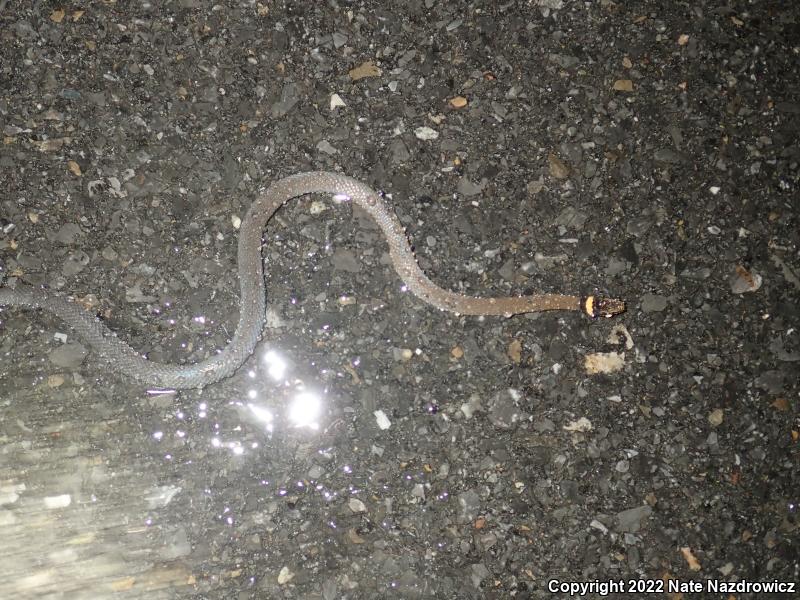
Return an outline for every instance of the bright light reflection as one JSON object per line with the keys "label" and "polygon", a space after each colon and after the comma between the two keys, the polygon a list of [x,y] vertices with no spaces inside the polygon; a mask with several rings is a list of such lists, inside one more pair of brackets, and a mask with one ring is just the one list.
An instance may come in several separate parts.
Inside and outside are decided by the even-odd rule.
{"label": "bright light reflection", "polygon": [[160,441],[163,437],[163,432],[161,431],[157,431],[153,433],[153,436],[155,439]]}
{"label": "bright light reflection", "polygon": [[274,418],[271,412],[264,408],[254,404],[249,403],[247,406],[256,418],[264,424],[267,431],[271,432],[273,429],[273,422]]}
{"label": "bright light reflection", "polygon": [[268,350],[263,356],[263,361],[267,366],[268,375],[275,380],[279,380],[283,379],[287,366],[286,361],[273,350]]}
{"label": "bright light reflection", "polygon": [[172,389],[148,389],[146,393],[153,396],[160,395],[172,395],[176,393],[176,391]]}
{"label": "bright light reflection", "polygon": [[319,429],[318,418],[321,412],[322,404],[319,397],[309,392],[302,392],[295,397],[289,408],[289,419],[296,427],[308,427],[314,429]]}
{"label": "bright light reflection", "polygon": [[239,440],[224,442],[218,437],[213,437],[210,442],[212,447],[217,448],[226,449],[236,456],[240,456],[244,454],[246,449]]}

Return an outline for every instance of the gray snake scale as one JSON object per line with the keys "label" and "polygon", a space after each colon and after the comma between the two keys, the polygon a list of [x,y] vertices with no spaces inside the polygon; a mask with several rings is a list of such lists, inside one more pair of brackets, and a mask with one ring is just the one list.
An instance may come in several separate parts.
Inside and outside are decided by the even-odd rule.
{"label": "gray snake scale", "polygon": [[148,360],[119,338],[91,313],[66,296],[24,285],[0,286],[0,304],[48,311],[58,316],[95,350],[110,368],[120,371],[144,384],[168,388],[193,388],[207,385],[232,375],[253,352],[261,336],[265,320],[265,290],[261,251],[263,228],[277,210],[291,199],[313,193],[329,193],[342,200],[349,200],[367,211],[379,226],[387,241],[392,262],[399,276],[416,296],[440,309],[464,315],[512,315],[522,313],[555,310],[583,311],[592,316],[611,316],[624,311],[626,305],[620,300],[552,294],[494,298],[468,297],[445,290],[430,281],[418,266],[404,230],[395,214],[375,191],[357,180],[333,172],[306,172],[287,177],[276,182],[251,205],[241,225],[238,242],[238,271],[240,286],[240,303],[239,320],[232,341],[220,352],[198,363],[185,365],[159,363]]}

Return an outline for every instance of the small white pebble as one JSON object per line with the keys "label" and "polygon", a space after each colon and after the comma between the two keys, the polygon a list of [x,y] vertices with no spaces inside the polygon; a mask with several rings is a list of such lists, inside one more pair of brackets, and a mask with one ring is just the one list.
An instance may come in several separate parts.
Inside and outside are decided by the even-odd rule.
{"label": "small white pebble", "polygon": [[719,192],[721,188],[717,186],[713,186],[709,188],[710,193],[713,195],[717,195]]}
{"label": "small white pebble", "polygon": [[346,105],[342,98],[337,94],[332,94],[330,100],[330,110],[334,110],[339,107],[344,107]]}
{"label": "small white pebble", "polygon": [[727,562],[726,564],[721,567],[718,568],[718,571],[727,577],[734,570],[734,566],[732,562]]}
{"label": "small white pebble", "polygon": [[234,214],[231,218],[231,222],[234,228],[234,229],[238,230],[240,227],[242,222],[241,218]]}
{"label": "small white pebble", "polygon": [[608,532],[608,530],[606,526],[598,520],[595,519],[590,522],[590,527],[591,527],[600,531],[604,534]]}
{"label": "small white pebble", "polygon": [[278,582],[280,585],[284,585],[293,579],[295,575],[288,567],[285,566],[281,568],[278,577]]}
{"label": "small white pebble", "polygon": [[715,427],[721,425],[724,419],[724,412],[721,408],[716,408],[709,413],[708,418],[707,416],[708,421],[711,425]]}
{"label": "small white pebble", "polygon": [[587,432],[592,430],[593,426],[590,420],[585,417],[580,417],[580,418],[565,425],[563,427],[564,430],[574,432]]}
{"label": "small white pebble", "polygon": [[430,127],[425,126],[423,127],[419,127],[414,130],[414,134],[418,139],[427,141],[436,139],[439,137],[439,133]]}
{"label": "small white pebble", "polygon": [[328,209],[327,203],[315,199],[312,203],[309,209],[310,214],[314,215],[322,213]]}
{"label": "small white pebble", "polygon": [[348,506],[353,513],[359,513],[366,512],[367,508],[363,501],[356,498],[351,498],[348,502]]}
{"label": "small white pebble", "polygon": [[64,495],[46,497],[43,499],[46,508],[49,509],[65,508],[71,504],[71,496],[68,494],[62,494]]}
{"label": "small white pebble", "polygon": [[382,430],[386,430],[391,427],[391,423],[389,419],[386,415],[382,410],[377,410],[373,413],[375,417],[378,427]]}

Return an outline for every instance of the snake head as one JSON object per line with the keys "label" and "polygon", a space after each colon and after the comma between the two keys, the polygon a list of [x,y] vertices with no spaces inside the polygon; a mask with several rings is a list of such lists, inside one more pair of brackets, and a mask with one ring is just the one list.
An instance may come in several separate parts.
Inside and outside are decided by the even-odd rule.
{"label": "snake head", "polygon": [[603,317],[608,318],[623,313],[626,309],[626,305],[623,300],[593,296],[588,296],[581,300],[581,308],[587,315],[593,318]]}

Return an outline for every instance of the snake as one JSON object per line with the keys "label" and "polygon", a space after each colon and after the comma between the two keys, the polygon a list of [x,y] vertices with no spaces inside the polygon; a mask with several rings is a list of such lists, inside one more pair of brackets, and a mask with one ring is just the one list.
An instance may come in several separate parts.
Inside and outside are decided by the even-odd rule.
{"label": "snake", "polygon": [[240,292],[239,318],[232,340],[219,352],[195,364],[168,364],[149,360],[116,335],[95,315],[69,296],[17,282],[0,285],[0,305],[43,310],[55,315],[75,331],[111,370],[120,372],[145,385],[176,389],[200,388],[232,376],[254,351],[262,336],[266,318],[266,295],[261,248],[264,229],[274,214],[290,200],[312,194],[324,193],[341,202],[349,201],[365,210],[378,225],[388,244],[392,264],[407,290],[434,307],[461,315],[510,317],[518,314],[557,310],[582,312],[591,317],[610,317],[625,311],[625,301],[610,298],[554,294],[536,294],[502,297],[475,297],[458,294],[439,287],[428,278],[419,266],[403,226],[383,195],[358,180],[336,172],[312,171],[288,176],[275,182],[259,195],[250,206],[239,228],[237,263]]}

